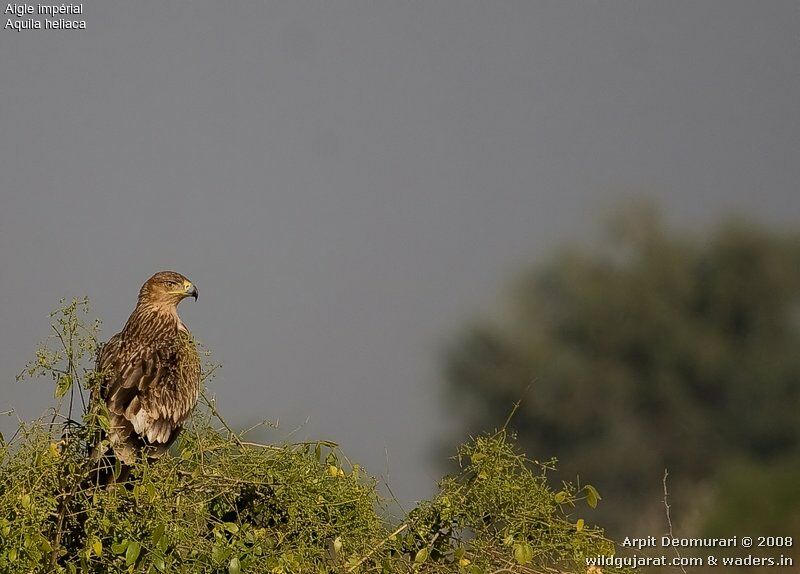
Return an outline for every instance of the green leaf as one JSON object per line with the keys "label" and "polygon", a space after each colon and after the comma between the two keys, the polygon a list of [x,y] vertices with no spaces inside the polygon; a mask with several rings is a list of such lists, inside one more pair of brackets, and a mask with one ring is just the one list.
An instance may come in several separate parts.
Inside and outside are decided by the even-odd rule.
{"label": "green leaf", "polygon": [[151,536],[152,544],[158,544],[165,532],[165,527],[164,523],[159,523],[153,531]]}
{"label": "green leaf", "polygon": [[238,557],[235,557],[230,560],[228,568],[228,574],[241,574],[241,568],[240,563]]}
{"label": "green leaf", "polygon": [[46,553],[52,552],[53,549],[50,543],[46,538],[42,537],[41,536],[39,543],[39,548],[44,552],[48,552]]}
{"label": "green leaf", "polygon": [[69,391],[72,386],[72,376],[69,374],[60,374],[56,385],[55,394],[56,398],[62,397]]}
{"label": "green leaf", "polygon": [[427,548],[423,548],[417,552],[414,561],[416,564],[420,564],[424,563],[427,559],[429,555],[429,552]]}
{"label": "green leaf", "polygon": [[121,554],[125,552],[130,542],[126,539],[116,543],[112,544],[111,549],[114,554]]}
{"label": "green leaf", "polygon": [[224,524],[223,522],[223,527],[229,532],[233,534],[236,534],[239,530],[239,529],[238,525],[232,522],[225,522]]}
{"label": "green leaf", "polygon": [[102,556],[103,547],[102,542],[99,538],[94,538],[94,539],[92,543],[92,549],[95,555],[99,557]]}
{"label": "green leaf", "polygon": [[221,544],[217,543],[212,546],[212,560],[216,563],[220,563],[224,561],[228,554],[227,549]]}
{"label": "green leaf", "polygon": [[598,491],[591,485],[587,485],[583,488],[585,489],[587,494],[587,504],[592,508],[596,508],[599,500],[601,500],[601,497]]}
{"label": "green leaf", "polygon": [[566,500],[567,494],[565,491],[558,491],[560,492],[556,493],[554,498],[556,503],[560,504],[564,502]]}
{"label": "green leaf", "polygon": [[128,545],[126,550],[125,557],[126,566],[130,566],[136,563],[137,558],[138,559],[141,549],[141,544],[135,541],[131,541]]}
{"label": "green leaf", "polygon": [[582,519],[578,519],[576,523],[576,530],[579,532],[583,530],[585,522],[584,523],[584,519],[580,518]]}
{"label": "green leaf", "polygon": [[514,548],[514,557],[517,562],[521,565],[527,564],[532,561],[533,555],[533,551],[531,547],[528,543],[517,543]]}

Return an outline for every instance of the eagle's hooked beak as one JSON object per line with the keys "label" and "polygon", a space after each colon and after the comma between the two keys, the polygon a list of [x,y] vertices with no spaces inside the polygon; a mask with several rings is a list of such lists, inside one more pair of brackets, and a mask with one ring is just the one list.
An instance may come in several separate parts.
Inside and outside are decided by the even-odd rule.
{"label": "eagle's hooked beak", "polygon": [[198,291],[195,285],[187,281],[185,285],[185,292],[187,297],[189,296],[193,297],[195,301],[197,301],[198,295]]}

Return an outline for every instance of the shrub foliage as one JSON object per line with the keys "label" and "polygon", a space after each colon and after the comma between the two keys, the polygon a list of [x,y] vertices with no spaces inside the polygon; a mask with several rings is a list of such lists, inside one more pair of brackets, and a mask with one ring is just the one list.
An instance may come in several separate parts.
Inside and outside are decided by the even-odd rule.
{"label": "shrub foliage", "polygon": [[[88,450],[108,423],[101,405],[90,405],[86,395],[99,380],[93,368],[99,322],[87,323],[88,302],[75,300],[52,313],[53,336],[44,342],[19,378],[52,377],[57,402],[48,416],[21,425],[13,438],[0,441],[0,572],[220,572],[235,573],[366,572],[587,572],[584,557],[614,552],[614,546],[598,528],[585,525],[579,510],[600,500],[595,488],[565,483],[555,490],[547,482],[554,461],[538,464],[516,451],[513,437],[504,430],[470,440],[457,451],[460,474],[442,479],[437,496],[421,503],[399,522],[386,519],[386,502],[377,495],[376,482],[329,441],[275,445],[250,442],[246,432],[235,433],[219,414],[213,399],[206,395],[170,454],[156,461],[139,461],[128,482],[105,487],[92,483]],[[205,380],[214,373],[214,366],[206,366]]]}

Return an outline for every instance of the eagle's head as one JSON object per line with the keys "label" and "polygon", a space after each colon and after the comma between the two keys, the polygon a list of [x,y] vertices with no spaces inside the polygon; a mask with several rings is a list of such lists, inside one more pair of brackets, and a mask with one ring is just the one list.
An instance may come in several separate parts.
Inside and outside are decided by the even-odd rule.
{"label": "eagle's head", "polygon": [[140,291],[139,296],[139,300],[140,304],[145,304],[157,307],[174,307],[183,299],[190,296],[197,300],[198,292],[194,284],[181,274],[173,271],[162,271],[157,273],[145,282]]}

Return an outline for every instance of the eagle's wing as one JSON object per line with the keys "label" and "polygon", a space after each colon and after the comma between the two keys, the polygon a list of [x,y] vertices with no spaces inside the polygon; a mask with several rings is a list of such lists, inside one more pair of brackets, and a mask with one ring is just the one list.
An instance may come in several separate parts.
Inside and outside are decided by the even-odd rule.
{"label": "eagle's wing", "polygon": [[[96,361],[95,372],[102,377],[98,389],[93,388],[91,392],[90,403],[96,404],[107,399],[109,387],[119,371],[117,366],[121,359],[123,354],[121,333],[118,333],[105,343],[100,346]],[[99,396],[96,396],[96,390]]]}
{"label": "eagle's wing", "polygon": [[100,371],[108,374],[101,389],[101,395],[109,410],[111,428],[109,435],[112,444],[123,462],[129,463],[135,450],[143,444],[158,447],[164,451],[177,435],[181,425],[160,408],[156,400],[163,387],[168,386],[167,380],[171,364],[175,358],[168,349],[161,349],[145,345],[137,345],[133,348],[128,348],[120,341],[112,338],[102,350],[99,362]]}

